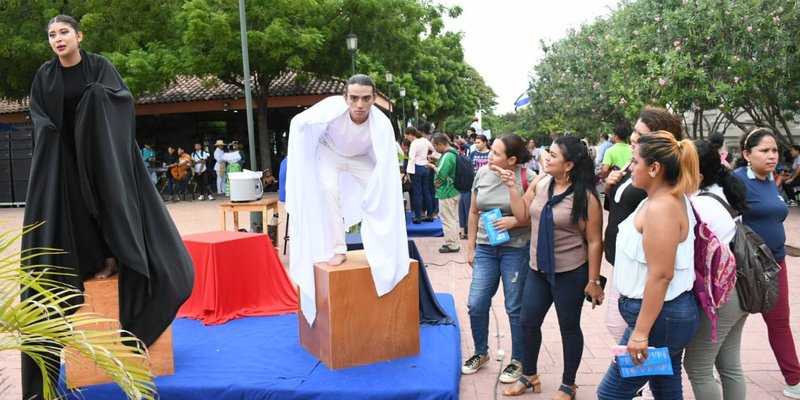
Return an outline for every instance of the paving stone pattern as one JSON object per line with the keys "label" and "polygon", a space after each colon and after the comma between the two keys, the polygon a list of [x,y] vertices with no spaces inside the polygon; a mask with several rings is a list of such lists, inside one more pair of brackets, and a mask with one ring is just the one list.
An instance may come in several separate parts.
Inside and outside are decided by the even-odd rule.
{"label": "paving stone pattern", "polygon": [[[443,245],[443,238],[422,238],[415,241],[426,264],[435,291],[453,293],[461,328],[461,340],[462,358],[467,359],[474,351],[466,305],[469,289],[471,270],[465,259],[466,245],[463,240],[460,253],[440,254],[437,249]],[[742,345],[742,361],[747,381],[748,399],[784,399],[781,393],[784,382],[769,346],[765,324],[759,315],[752,315],[746,322]],[[605,304],[593,310],[586,302],[582,317],[585,345],[582,362],[577,374],[578,396],[582,399],[594,399],[597,386],[611,361],[610,347],[615,343],[605,327]],[[543,345],[539,361],[543,394],[524,394],[525,399],[549,399],[559,387],[563,361],[560,337],[555,311],[552,307],[543,325]],[[219,230],[218,200],[171,203],[166,205],[182,235]],[[498,361],[492,361],[476,374],[461,377],[460,398],[466,400],[482,400],[500,397],[504,384],[495,385],[497,375],[502,367]],[[490,317],[490,352],[494,353],[498,350],[497,337],[506,355],[506,364],[511,352],[509,324],[503,306],[503,292],[501,287],[493,299],[493,311],[497,317]],[[0,385],[8,386],[2,398],[20,398],[19,379],[19,357],[18,353],[0,353]],[[795,289],[800,281],[800,258],[787,257],[791,292],[792,327],[797,339],[800,334],[800,294]],[[800,248],[800,208],[792,207],[784,225],[787,232],[787,244]],[[3,231],[21,226],[24,209],[17,208],[0,208],[0,227]],[[684,372],[684,398],[694,399],[689,382]],[[279,237],[283,237],[286,215],[281,204]],[[249,228],[249,212],[240,216],[240,226]],[[610,277],[610,266],[604,261],[601,272]],[[279,249],[285,265],[289,265],[288,260]]]}

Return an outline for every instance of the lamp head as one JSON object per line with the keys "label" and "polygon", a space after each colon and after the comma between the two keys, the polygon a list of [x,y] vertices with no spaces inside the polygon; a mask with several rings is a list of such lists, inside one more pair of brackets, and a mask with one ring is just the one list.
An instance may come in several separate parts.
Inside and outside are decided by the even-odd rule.
{"label": "lamp head", "polygon": [[348,51],[353,52],[357,51],[358,44],[357,35],[356,35],[352,32],[345,35],[346,44]]}

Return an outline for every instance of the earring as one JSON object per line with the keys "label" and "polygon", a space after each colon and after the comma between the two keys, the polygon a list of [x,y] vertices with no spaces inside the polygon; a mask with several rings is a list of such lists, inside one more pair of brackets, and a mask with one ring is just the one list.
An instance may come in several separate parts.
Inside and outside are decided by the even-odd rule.
{"label": "earring", "polygon": [[653,170],[651,170],[650,169],[649,174],[651,178],[655,178],[656,174],[657,173]]}
{"label": "earring", "polygon": [[749,179],[756,179],[755,173],[753,171],[751,167],[751,163],[752,162],[748,161],[746,171],[746,175],[748,178]]}

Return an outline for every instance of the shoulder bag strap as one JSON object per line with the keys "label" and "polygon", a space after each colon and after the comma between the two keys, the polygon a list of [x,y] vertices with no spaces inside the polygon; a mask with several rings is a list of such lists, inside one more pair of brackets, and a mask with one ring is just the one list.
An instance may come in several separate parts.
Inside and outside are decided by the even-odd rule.
{"label": "shoulder bag strap", "polygon": [[711,197],[717,200],[720,204],[724,206],[725,208],[729,213],[733,219],[737,218],[739,214],[724,200],[717,195],[708,191],[704,191],[699,193],[699,196],[706,196]]}

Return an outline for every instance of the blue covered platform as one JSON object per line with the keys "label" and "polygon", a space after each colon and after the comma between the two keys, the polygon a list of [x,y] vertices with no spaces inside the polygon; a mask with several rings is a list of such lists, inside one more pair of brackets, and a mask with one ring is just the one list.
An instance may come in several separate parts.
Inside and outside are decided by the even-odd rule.
{"label": "blue covered platform", "polygon": [[438,217],[430,222],[425,222],[423,221],[418,224],[412,223],[413,212],[406,212],[406,222],[407,234],[409,238],[422,237],[443,237],[443,229],[441,221]]}
{"label": "blue covered platform", "polygon": [[[178,318],[173,325],[175,375],[155,378],[160,400],[235,399],[239,400],[262,399],[458,399],[461,358],[459,325],[420,325],[421,355],[341,370],[332,371],[305,350],[299,343],[297,318],[295,314],[268,317],[250,317],[230,321],[222,325],[204,326],[198,321]],[[68,397],[75,399],[125,399],[121,391],[112,383],[82,389],[80,394]],[[436,294],[439,303],[454,320],[456,315],[454,301],[450,294]]]}

